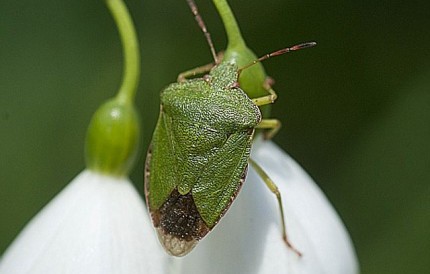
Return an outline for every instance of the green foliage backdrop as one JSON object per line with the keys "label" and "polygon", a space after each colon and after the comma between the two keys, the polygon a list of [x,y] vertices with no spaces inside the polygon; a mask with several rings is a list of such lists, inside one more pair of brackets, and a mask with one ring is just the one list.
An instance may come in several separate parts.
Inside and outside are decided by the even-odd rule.
{"label": "green foliage backdrop", "polygon": [[[319,43],[316,48],[269,60],[265,64],[267,71],[277,82],[275,86],[280,98],[273,109],[273,115],[280,118],[284,125],[275,141],[304,166],[331,200],[348,227],[357,250],[363,273],[424,273],[429,270],[430,238],[430,69],[429,1],[292,1],[274,0],[262,1],[230,0],[247,42],[259,55],[299,42],[314,40]],[[1,0],[0,8],[0,254],[28,220],[65,186],[84,166],[83,153],[84,137],[91,115],[101,102],[115,93],[120,83],[122,59],[118,34],[103,1],[28,1]],[[128,4],[134,17],[142,48],[143,72],[137,101],[142,115],[143,137],[140,160],[131,178],[141,192],[144,152],[148,145],[158,114],[158,94],[179,72],[211,61],[211,56],[205,41],[184,1],[129,0]],[[217,49],[224,49],[226,42],[221,21],[209,0],[196,0],[211,32]]]}

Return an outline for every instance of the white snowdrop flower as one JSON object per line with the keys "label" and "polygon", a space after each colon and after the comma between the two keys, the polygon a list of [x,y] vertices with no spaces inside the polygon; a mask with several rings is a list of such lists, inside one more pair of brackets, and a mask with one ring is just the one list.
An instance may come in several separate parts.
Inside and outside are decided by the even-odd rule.
{"label": "white snowdrop flower", "polygon": [[162,251],[152,230],[150,221],[143,202],[128,178],[129,172],[135,161],[140,137],[140,127],[139,118],[134,105],[134,98],[140,74],[140,62],[139,49],[132,21],[122,0],[106,0],[107,5],[111,11],[119,29],[124,47],[125,62],[123,82],[117,96],[102,104],[93,116],[87,133],[86,144],[86,169],[82,172],[36,216],[32,219],[6,251],[0,263],[0,274],[109,274],[172,273],[168,261],[172,259]]}
{"label": "white snowdrop flower", "polygon": [[62,273],[66,274],[85,273],[97,274],[122,273],[168,273],[167,262],[170,259],[161,248],[153,232],[143,201],[129,180],[124,177],[117,177],[103,174],[89,170],[84,170],[37,215],[33,218],[8,249],[4,255],[0,264],[0,274],[26,273],[37,274]]}
{"label": "white snowdrop flower", "polygon": [[226,215],[208,236],[188,255],[182,259],[180,266],[183,273],[263,274],[267,273],[322,274],[352,274],[360,272],[355,252],[349,236],[339,217],[322,192],[308,175],[299,165],[272,142],[255,142],[252,157],[266,172],[277,185],[282,196],[289,240],[304,256],[300,257],[285,245],[282,239],[279,211],[277,200],[251,166],[242,190]]}

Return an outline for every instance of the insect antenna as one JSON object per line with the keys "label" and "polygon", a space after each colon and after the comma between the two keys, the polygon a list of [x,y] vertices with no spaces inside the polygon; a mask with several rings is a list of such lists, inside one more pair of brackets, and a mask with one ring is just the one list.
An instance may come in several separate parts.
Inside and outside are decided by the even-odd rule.
{"label": "insect antenna", "polygon": [[215,64],[219,64],[217,56],[216,51],[213,44],[210,33],[208,31],[195,3],[194,0],[187,0],[187,2],[191,10],[194,15],[196,21],[203,32],[209,45],[209,46],[215,62]]}
{"label": "insect antenna", "polygon": [[242,67],[238,69],[238,70],[239,75],[241,71],[250,67],[255,64],[276,56],[282,55],[286,53],[303,49],[310,48],[316,46],[317,42],[304,42],[306,43],[302,43],[292,46],[293,47],[284,48],[280,50],[267,54],[261,57]]}

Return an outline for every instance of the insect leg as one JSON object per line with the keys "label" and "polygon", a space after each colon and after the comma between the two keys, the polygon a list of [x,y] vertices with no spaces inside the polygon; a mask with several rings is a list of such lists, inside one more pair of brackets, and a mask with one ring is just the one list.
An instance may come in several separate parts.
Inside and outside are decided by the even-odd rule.
{"label": "insect leg", "polygon": [[256,98],[253,98],[252,101],[258,106],[260,106],[275,103],[273,102],[277,99],[277,95],[274,90],[270,88],[271,89],[267,90],[270,94],[268,95]]}
{"label": "insect leg", "polygon": [[208,64],[204,65],[187,71],[180,73],[177,78],[177,82],[183,82],[187,79],[185,78],[193,77],[197,75],[206,73],[210,71],[214,66],[213,62]]}
{"label": "insect leg", "polygon": [[253,98],[252,101],[258,106],[260,106],[268,104],[272,104],[277,99],[277,95],[275,91],[272,89],[272,85],[274,82],[274,80],[272,78],[268,77],[267,76],[263,84],[263,88],[270,94],[268,95],[256,98]]}
{"label": "insect leg", "polygon": [[269,130],[264,132],[264,139],[268,140],[269,139],[273,138],[279,130],[281,126],[281,122],[277,119],[262,119],[260,123],[256,126],[256,128],[265,129],[269,129]]}
{"label": "insect leg", "polygon": [[266,185],[273,194],[275,194],[277,199],[280,210],[282,227],[282,236],[284,241],[289,248],[299,256],[302,256],[301,252],[296,249],[289,241],[287,235],[286,229],[286,225],[283,208],[281,194],[278,189],[276,185],[270,178],[267,174],[254,160],[250,159],[249,158],[249,162],[255,170],[265,183]]}

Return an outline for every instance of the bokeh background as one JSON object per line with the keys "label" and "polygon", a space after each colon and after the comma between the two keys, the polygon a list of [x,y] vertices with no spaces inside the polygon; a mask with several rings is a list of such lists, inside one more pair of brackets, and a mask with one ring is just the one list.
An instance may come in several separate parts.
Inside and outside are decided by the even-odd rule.
{"label": "bokeh background", "polygon": [[[302,41],[314,40],[319,43],[316,48],[265,61],[265,68],[277,81],[275,87],[280,97],[271,113],[282,120],[284,126],[275,140],[309,172],[330,199],[344,221],[354,242],[363,273],[429,273],[430,261],[430,7],[430,1],[363,1],[230,0],[248,44],[259,55]],[[115,93],[120,83],[122,66],[121,47],[116,29],[103,1],[0,0],[0,255],[30,218],[84,168],[83,149],[86,128],[92,114],[101,102]],[[212,61],[207,45],[185,1],[128,0],[128,4],[134,17],[142,49],[143,71],[137,101],[142,117],[143,134],[140,160],[131,176],[137,187],[141,192],[143,160],[158,114],[158,93],[182,71]],[[217,49],[222,50],[226,43],[224,29],[210,0],[196,0],[212,35]]]}

